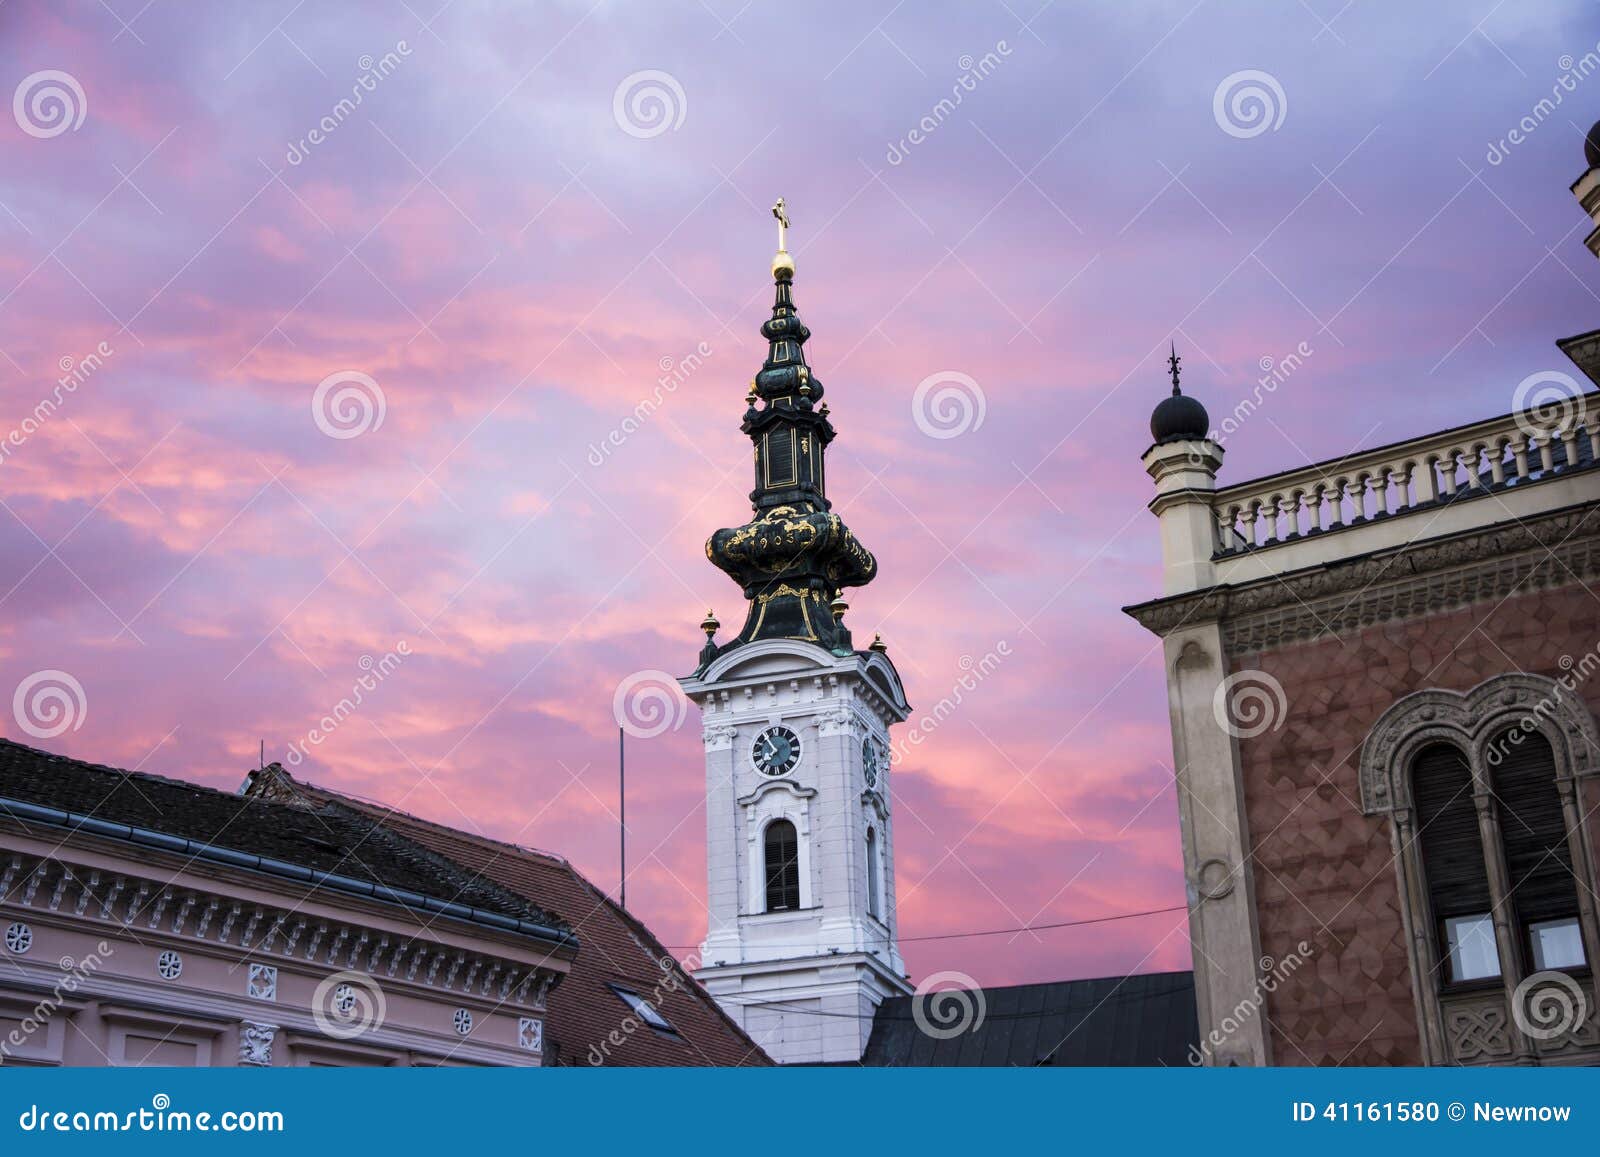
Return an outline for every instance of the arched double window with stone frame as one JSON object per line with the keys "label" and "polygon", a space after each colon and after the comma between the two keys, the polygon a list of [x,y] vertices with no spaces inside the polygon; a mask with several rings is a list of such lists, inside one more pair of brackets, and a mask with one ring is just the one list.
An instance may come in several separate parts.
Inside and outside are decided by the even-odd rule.
{"label": "arched double window with stone frame", "polygon": [[1492,678],[1467,693],[1427,690],[1400,699],[1375,723],[1361,751],[1360,778],[1363,811],[1390,817],[1398,886],[1425,1060],[1434,1064],[1532,1063],[1600,1059],[1600,1027],[1594,963],[1600,960],[1600,926],[1596,915],[1594,859],[1578,781],[1600,771],[1600,738],[1592,712],[1567,686],[1546,677],[1515,673]]}

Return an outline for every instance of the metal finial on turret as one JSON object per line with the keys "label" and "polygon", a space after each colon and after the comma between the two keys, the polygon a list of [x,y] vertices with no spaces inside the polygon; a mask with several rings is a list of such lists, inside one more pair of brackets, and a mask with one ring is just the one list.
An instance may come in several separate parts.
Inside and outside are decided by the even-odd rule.
{"label": "metal finial on turret", "polygon": [[1180,377],[1181,358],[1175,353],[1175,340],[1171,345],[1171,353],[1169,357],[1169,365],[1174,395],[1179,395],[1181,392],[1179,383]]}

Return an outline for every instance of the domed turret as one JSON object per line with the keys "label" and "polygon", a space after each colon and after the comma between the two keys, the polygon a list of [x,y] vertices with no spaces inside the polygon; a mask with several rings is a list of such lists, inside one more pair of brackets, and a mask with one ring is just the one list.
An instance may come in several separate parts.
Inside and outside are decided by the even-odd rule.
{"label": "domed turret", "polygon": [[1169,361],[1173,392],[1158,404],[1151,415],[1150,428],[1153,441],[1157,444],[1183,440],[1204,440],[1209,434],[1209,417],[1205,408],[1197,399],[1180,394],[1179,377],[1181,360],[1176,353],[1174,344]]}
{"label": "domed turret", "polygon": [[1600,168],[1600,122],[1597,122],[1588,132],[1585,139],[1584,150],[1586,161],[1589,168]]}

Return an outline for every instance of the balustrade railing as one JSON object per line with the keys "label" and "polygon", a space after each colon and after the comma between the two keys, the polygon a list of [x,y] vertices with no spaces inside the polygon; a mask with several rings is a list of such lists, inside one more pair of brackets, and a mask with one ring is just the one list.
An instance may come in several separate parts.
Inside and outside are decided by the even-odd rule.
{"label": "balustrade railing", "polygon": [[1566,413],[1547,423],[1529,410],[1218,490],[1213,500],[1220,554],[1239,552],[1395,516],[1589,467],[1600,461],[1600,421],[1593,415]]}

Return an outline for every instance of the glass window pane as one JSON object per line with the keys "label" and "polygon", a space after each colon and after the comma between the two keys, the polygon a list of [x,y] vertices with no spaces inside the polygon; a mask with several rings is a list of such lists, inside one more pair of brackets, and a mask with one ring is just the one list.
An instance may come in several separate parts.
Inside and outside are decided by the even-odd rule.
{"label": "glass window pane", "polygon": [[1582,967],[1586,963],[1579,923],[1575,917],[1532,924],[1529,929],[1534,966],[1538,970]]}
{"label": "glass window pane", "polygon": [[675,1031],[673,1027],[648,1000],[631,991],[618,988],[612,989],[640,1018],[653,1027],[669,1031]]}
{"label": "glass window pane", "polygon": [[1450,980],[1460,982],[1499,976],[1501,972],[1495,940],[1493,921],[1488,913],[1450,918],[1444,921]]}

